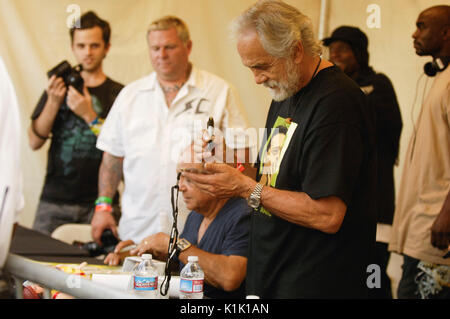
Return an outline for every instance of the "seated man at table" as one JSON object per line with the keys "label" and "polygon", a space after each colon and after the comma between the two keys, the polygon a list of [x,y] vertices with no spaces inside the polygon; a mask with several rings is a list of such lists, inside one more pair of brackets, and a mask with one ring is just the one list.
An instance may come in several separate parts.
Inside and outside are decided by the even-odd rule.
{"label": "seated man at table", "polygon": [[[250,208],[244,199],[235,198],[227,199],[218,199],[202,191],[191,181],[181,176],[178,185],[188,209],[192,210],[188,217],[183,231],[180,236],[184,243],[188,242],[178,256],[181,270],[187,262],[188,256],[193,255],[198,256],[200,266],[205,274],[204,295],[209,298],[245,298],[245,287],[244,280],[246,276],[247,257],[246,256],[249,230]],[[155,259],[163,260],[167,259],[169,236],[161,232],[147,237],[134,249],[130,251],[131,255],[147,253],[151,253]],[[191,171],[202,172],[202,163],[192,163],[192,146],[185,151],[176,171]],[[119,263],[119,253],[112,253],[107,256],[104,262],[112,265]]]}

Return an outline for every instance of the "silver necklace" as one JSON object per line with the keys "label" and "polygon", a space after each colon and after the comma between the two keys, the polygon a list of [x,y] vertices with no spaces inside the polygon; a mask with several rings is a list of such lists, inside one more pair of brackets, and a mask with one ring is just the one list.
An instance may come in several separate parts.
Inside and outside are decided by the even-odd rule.
{"label": "silver necklace", "polygon": [[163,86],[160,82],[160,85],[164,93],[169,93],[178,92],[184,84],[186,82],[184,82],[180,84],[176,84],[173,86]]}

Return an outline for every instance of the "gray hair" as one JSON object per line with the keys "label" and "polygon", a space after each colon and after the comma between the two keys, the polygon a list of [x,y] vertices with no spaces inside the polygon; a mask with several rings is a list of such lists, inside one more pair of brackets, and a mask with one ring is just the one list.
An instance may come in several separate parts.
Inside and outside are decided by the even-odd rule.
{"label": "gray hair", "polygon": [[174,16],[166,16],[152,22],[147,30],[147,39],[149,34],[153,31],[158,31],[167,30],[171,28],[175,28],[178,36],[185,45],[190,41],[190,36],[188,28],[185,22],[179,18]]}
{"label": "gray hair", "polygon": [[294,47],[299,41],[303,44],[305,51],[314,57],[322,54],[322,45],[315,37],[311,20],[305,15],[295,8],[279,0],[260,0],[232,22],[231,28],[232,36],[235,38],[244,31],[250,29],[254,29],[257,33],[264,49],[271,55],[278,58],[288,58],[292,56]]}

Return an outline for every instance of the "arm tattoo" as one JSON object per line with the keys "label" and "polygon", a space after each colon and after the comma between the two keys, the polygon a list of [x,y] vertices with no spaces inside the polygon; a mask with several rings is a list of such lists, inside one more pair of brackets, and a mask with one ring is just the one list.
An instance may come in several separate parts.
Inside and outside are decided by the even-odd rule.
{"label": "arm tattoo", "polygon": [[99,172],[99,196],[107,196],[113,198],[117,190],[117,188],[123,176],[123,157],[116,157],[104,152],[102,161]]}

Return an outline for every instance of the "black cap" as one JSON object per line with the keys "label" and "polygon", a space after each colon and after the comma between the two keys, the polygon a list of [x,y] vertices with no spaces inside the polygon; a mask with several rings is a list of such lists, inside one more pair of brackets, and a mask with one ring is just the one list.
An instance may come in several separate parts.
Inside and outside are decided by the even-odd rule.
{"label": "black cap", "polygon": [[329,46],[332,42],[337,41],[343,41],[349,43],[353,47],[361,49],[367,50],[368,44],[368,39],[366,35],[359,28],[348,26],[341,26],[333,31],[332,36],[324,39],[323,38],[323,42],[325,46]]}
{"label": "black cap", "polygon": [[361,67],[364,67],[368,65],[368,39],[364,32],[362,32],[359,28],[355,27],[347,26],[341,26],[334,30],[331,36],[327,38],[323,39],[323,44],[328,47],[332,42],[339,41],[344,41],[350,45]]}

